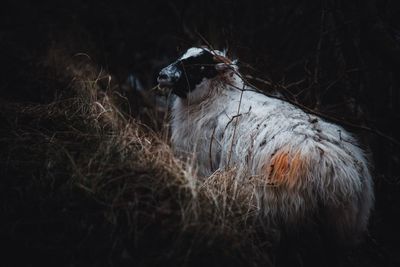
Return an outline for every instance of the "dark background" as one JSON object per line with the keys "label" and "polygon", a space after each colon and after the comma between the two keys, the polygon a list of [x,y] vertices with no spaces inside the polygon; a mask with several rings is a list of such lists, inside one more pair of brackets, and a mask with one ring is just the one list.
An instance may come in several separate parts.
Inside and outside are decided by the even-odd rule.
{"label": "dark background", "polygon": [[[66,57],[90,57],[91,61],[113,76],[114,81],[128,98],[132,106],[131,115],[141,119],[157,130],[157,125],[151,124],[143,113],[143,95],[154,97],[146,90],[155,86],[158,71],[190,46],[210,44],[217,49],[228,48],[228,54],[240,60],[241,72],[264,80],[254,82],[259,88],[268,92],[278,90],[289,99],[334,118],[359,136],[365,146],[369,146],[375,183],[376,203],[370,226],[370,232],[364,243],[347,257],[344,266],[400,266],[400,204],[400,144],[400,92],[400,4],[396,0],[378,1],[369,0],[363,1],[329,0],[313,1],[155,1],[31,1],[21,0],[2,4],[0,12],[0,102],[2,106],[14,103],[25,104],[48,104],[60,98],[69,82],[55,66],[47,64],[52,51],[59,51]],[[11,151],[2,149],[2,165],[0,192],[2,201],[0,238],[9,256],[16,252],[17,258],[32,257],[39,261],[46,257],[69,266],[108,265],[102,258],[110,249],[95,238],[84,256],[75,251],[76,237],[64,236],[57,231],[57,225],[49,231],[43,230],[39,218],[45,209],[46,218],[52,218],[52,211],[46,210],[49,205],[46,201],[30,205],[30,198],[37,198],[41,192],[25,188],[25,182],[14,182],[14,172],[9,171],[7,160]],[[141,81],[145,92],[136,92],[129,82],[131,76]],[[25,202],[10,199],[8,192],[14,190],[21,193]],[[32,220],[36,222],[28,227],[14,228],[15,222],[24,223]],[[2,113],[2,122],[11,119],[13,115]],[[31,174],[25,174],[25,180],[34,177],[36,172],[33,168]],[[92,236],[102,235],[102,229],[96,229]],[[10,128],[4,127],[1,134],[6,135]]]}

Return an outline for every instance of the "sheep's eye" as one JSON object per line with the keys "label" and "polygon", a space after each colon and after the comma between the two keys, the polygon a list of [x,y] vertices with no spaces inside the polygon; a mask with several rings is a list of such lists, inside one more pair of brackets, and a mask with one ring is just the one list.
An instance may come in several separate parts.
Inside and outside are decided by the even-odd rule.
{"label": "sheep's eye", "polygon": [[203,66],[201,66],[200,69],[202,71],[204,71],[205,67]]}

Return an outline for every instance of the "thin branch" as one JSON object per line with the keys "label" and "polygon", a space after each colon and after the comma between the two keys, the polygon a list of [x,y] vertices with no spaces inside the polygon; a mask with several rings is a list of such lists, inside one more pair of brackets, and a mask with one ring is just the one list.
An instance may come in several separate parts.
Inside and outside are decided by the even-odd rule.
{"label": "thin branch", "polygon": [[212,160],[212,144],[213,142],[216,129],[216,126],[215,126],[212,133],[211,138],[209,149],[209,157],[210,171],[213,171],[214,170]]}
{"label": "thin branch", "polygon": [[[238,117],[240,116],[240,111],[242,100],[243,95],[244,91],[244,86],[243,86],[240,97],[237,111],[236,118],[232,140],[231,144],[228,158],[227,167],[229,168],[231,157],[233,146],[236,134],[238,121]],[[233,119],[235,119],[234,117]]]}
{"label": "thin branch", "polygon": [[297,102],[289,99],[285,99],[279,96],[270,94],[258,89],[257,87],[252,84],[243,76],[240,73],[233,69],[235,72],[251,89],[240,88],[232,84],[228,83],[231,86],[236,89],[243,91],[251,91],[260,93],[269,97],[277,99],[288,102],[293,105],[301,109],[306,112],[323,118],[329,121],[341,124],[341,125],[349,127],[349,128],[361,130],[373,133],[374,134],[383,138],[400,147],[400,141],[378,130],[367,126],[355,124],[323,113],[315,110]]}

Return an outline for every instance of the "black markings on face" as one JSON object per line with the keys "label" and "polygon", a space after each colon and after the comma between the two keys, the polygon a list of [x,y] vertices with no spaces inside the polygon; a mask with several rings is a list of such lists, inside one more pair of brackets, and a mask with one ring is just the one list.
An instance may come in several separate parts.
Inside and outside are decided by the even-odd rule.
{"label": "black markings on face", "polygon": [[187,58],[181,59],[174,63],[177,69],[182,73],[179,79],[173,87],[173,92],[180,97],[185,98],[188,92],[193,91],[197,85],[201,83],[204,78],[209,79],[214,78],[218,73],[214,66],[219,62],[214,61],[214,56],[210,51],[204,50],[198,54]]}

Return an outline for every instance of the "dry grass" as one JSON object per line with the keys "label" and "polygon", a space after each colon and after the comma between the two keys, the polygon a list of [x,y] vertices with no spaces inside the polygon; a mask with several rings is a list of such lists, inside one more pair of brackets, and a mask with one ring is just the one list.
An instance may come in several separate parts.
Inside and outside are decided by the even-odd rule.
{"label": "dry grass", "polygon": [[[166,242],[160,250],[151,252],[159,255],[149,262],[169,262],[189,263],[202,258],[210,263],[214,257],[217,264],[232,260],[236,265],[249,257],[253,258],[251,264],[270,263],[269,254],[264,252],[271,247],[271,242],[266,242],[264,225],[262,221],[261,207],[257,206],[259,180],[251,179],[240,181],[236,178],[234,171],[218,172],[205,179],[197,178],[192,164],[182,162],[176,158],[162,133],[157,133],[130,115],[128,101],[119,92],[119,86],[113,83],[112,77],[97,67],[86,57],[66,57],[61,50],[51,50],[44,64],[54,70],[55,77],[69,82],[65,90],[55,90],[55,100],[47,104],[2,104],[2,116],[7,126],[2,133],[3,137],[1,141],[8,148],[2,152],[2,161],[8,177],[33,177],[27,190],[36,189],[30,193],[40,198],[40,194],[59,195],[57,207],[66,209],[72,203],[82,207],[81,211],[88,217],[77,223],[86,224],[96,229],[101,224],[113,245],[111,251],[122,250],[116,257],[120,260],[122,253],[137,262],[135,249],[162,240]],[[85,232],[91,227],[79,226],[77,230]],[[119,248],[126,238],[130,245]],[[149,233],[147,228],[155,229],[155,233]],[[46,214],[45,218],[50,219],[51,213]],[[77,200],[76,194],[85,200]],[[26,184],[18,184],[25,189]]]}
{"label": "dry grass", "polygon": [[[276,258],[269,253],[272,240],[263,233],[262,212],[251,201],[255,199],[254,190],[259,182],[253,178],[243,182],[234,179],[228,174],[218,173],[201,182],[191,174],[190,164],[180,162],[172,156],[167,140],[158,130],[166,114],[151,108],[151,104],[130,91],[123,91],[123,81],[133,74],[151,88],[154,76],[177,52],[201,43],[197,31],[218,48],[229,46],[231,52],[252,65],[242,62],[241,71],[249,81],[268,92],[274,87],[296,104],[301,104],[332,117],[349,119],[348,127],[354,128],[351,123],[371,126],[379,136],[362,134],[365,143],[371,146],[375,168],[376,209],[371,219],[370,236],[364,244],[348,257],[341,266],[398,266],[399,212],[399,148],[376,130],[394,137],[399,135],[394,126],[399,122],[398,67],[385,41],[397,36],[399,1],[386,1],[374,8],[375,4],[367,5],[362,1],[327,1],[325,7],[313,2],[280,1],[275,3],[256,1],[250,5],[247,1],[223,1],[210,5],[198,2],[182,5],[182,1],[144,2],[140,5],[135,1],[121,3],[101,1],[94,5],[80,1],[34,4],[29,1],[10,2],[3,7],[0,52],[3,76],[0,80],[0,242],[2,249],[2,265],[21,266],[106,266],[138,266],[167,265],[180,266],[267,265]],[[92,62],[86,54],[73,55],[53,48],[43,64],[38,66],[50,46],[64,47],[70,53],[85,52],[97,62]],[[109,80],[109,72],[100,69],[99,65],[108,67],[118,78]],[[304,248],[312,255],[317,243]],[[300,244],[293,248],[295,254],[304,247]],[[295,262],[286,266],[301,265],[302,259]],[[317,250],[314,255],[324,258]],[[283,258],[290,256],[283,250]]]}
{"label": "dry grass", "polygon": [[[30,240],[27,250],[37,247],[62,246],[56,250],[67,262],[87,261],[96,266],[106,261],[110,264],[134,264],[142,266],[163,264],[174,265],[219,266],[223,264],[244,266],[290,266],[294,263],[329,261],[324,253],[331,248],[320,247],[318,229],[295,229],[296,233],[290,232],[291,239],[286,239],[286,230],[279,226],[279,216],[269,214],[264,206],[268,201],[266,192],[281,194],[270,190],[269,184],[257,177],[238,177],[234,169],[217,171],[209,177],[197,178],[194,162],[183,162],[175,157],[170,147],[166,125],[167,111],[160,115],[160,110],[148,110],[145,117],[132,111],[142,107],[133,107],[111,75],[99,67],[86,55],[69,56],[62,50],[52,48],[42,64],[61,86],[53,90],[54,100],[41,104],[17,103],[2,103],[0,119],[5,122],[6,127],[1,132],[1,145],[7,148],[0,153],[5,184],[10,184],[25,200],[13,199],[13,193],[5,192],[3,209],[9,208],[19,211],[6,213],[9,219],[4,222],[3,229],[20,228],[19,223],[14,227],[15,218],[25,224],[45,229],[37,233],[31,229],[29,235],[20,238]],[[20,219],[18,214],[30,214],[29,218]],[[39,241],[47,236],[53,241]],[[42,257],[47,257],[49,252],[45,251]],[[166,129],[163,133],[154,129]],[[83,246],[85,253],[79,252]]]}

